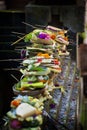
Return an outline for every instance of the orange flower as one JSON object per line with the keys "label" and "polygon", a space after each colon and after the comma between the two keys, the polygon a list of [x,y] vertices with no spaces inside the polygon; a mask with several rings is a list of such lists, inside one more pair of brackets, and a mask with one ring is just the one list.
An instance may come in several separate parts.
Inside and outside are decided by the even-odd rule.
{"label": "orange flower", "polygon": [[42,80],[38,80],[41,82],[46,83],[48,81],[44,79]]}
{"label": "orange flower", "polygon": [[21,100],[20,99],[16,99],[12,101],[11,102],[11,106],[13,106],[17,107],[21,102]]}
{"label": "orange flower", "polygon": [[63,35],[64,35],[64,30],[63,32],[62,30],[58,32],[58,34]]}
{"label": "orange flower", "polygon": [[39,52],[37,55],[37,56],[41,56],[43,54]]}
{"label": "orange flower", "polygon": [[53,33],[51,36],[52,39],[55,39],[56,37]]}
{"label": "orange flower", "polygon": [[68,37],[64,37],[64,40],[68,41]]}
{"label": "orange flower", "polygon": [[45,53],[44,56],[46,58],[50,58],[50,57],[48,53]]}
{"label": "orange flower", "polygon": [[43,56],[45,58],[50,58],[49,54],[48,53],[42,54],[44,53],[38,53],[37,56]]}

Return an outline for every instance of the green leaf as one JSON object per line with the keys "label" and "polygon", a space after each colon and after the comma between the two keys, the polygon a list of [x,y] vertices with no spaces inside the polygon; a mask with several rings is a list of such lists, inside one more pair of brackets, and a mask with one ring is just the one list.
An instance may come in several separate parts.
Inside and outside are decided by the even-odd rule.
{"label": "green leaf", "polygon": [[32,37],[32,32],[28,34],[27,34],[24,40],[25,42],[29,42]]}

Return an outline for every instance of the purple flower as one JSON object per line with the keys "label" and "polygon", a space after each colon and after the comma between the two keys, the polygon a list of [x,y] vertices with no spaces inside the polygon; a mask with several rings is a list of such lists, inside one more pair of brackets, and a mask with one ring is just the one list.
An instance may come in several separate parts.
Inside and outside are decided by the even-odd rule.
{"label": "purple flower", "polygon": [[22,49],[24,50],[21,50],[21,59],[25,58],[26,56],[26,50]]}
{"label": "purple flower", "polygon": [[32,81],[27,82],[30,84],[32,84]]}
{"label": "purple flower", "polygon": [[16,119],[12,120],[10,123],[10,127],[14,129],[20,129],[22,126],[21,122]]}
{"label": "purple flower", "polygon": [[35,114],[34,113],[33,118],[36,118],[37,115]]}
{"label": "purple flower", "polygon": [[47,34],[42,32],[38,35],[38,38],[45,39],[49,39],[51,37]]}
{"label": "purple flower", "polygon": [[50,103],[50,107],[51,109],[55,108],[56,104],[52,103],[51,105]]}

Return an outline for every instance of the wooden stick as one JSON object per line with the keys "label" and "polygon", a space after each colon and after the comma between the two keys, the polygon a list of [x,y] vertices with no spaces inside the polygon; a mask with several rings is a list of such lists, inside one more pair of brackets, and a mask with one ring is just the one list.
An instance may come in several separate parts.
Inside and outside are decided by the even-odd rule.
{"label": "wooden stick", "polygon": [[12,33],[15,34],[26,35],[23,33],[21,33],[13,31]]}
{"label": "wooden stick", "polygon": [[28,26],[31,26],[33,28],[38,28],[28,23],[24,22],[21,22],[24,24]]}
{"label": "wooden stick", "polygon": [[36,26],[46,28],[46,26],[35,24]]}
{"label": "wooden stick", "polygon": [[12,45],[16,44],[22,40],[24,39],[27,34],[26,35],[20,38],[16,41],[11,44]]}
{"label": "wooden stick", "polygon": [[[24,39],[27,34],[25,35],[17,40],[18,41],[13,42],[11,45],[17,44],[19,42]],[[38,28],[34,26],[25,22],[21,22],[24,24],[32,27],[33,28]]]}
{"label": "wooden stick", "polygon": [[19,81],[12,73],[11,75],[18,83]]}
{"label": "wooden stick", "polygon": [[4,60],[0,60],[0,62],[7,62],[8,60],[8,62],[12,61],[16,61],[19,62],[24,60],[22,59],[2,59]]}

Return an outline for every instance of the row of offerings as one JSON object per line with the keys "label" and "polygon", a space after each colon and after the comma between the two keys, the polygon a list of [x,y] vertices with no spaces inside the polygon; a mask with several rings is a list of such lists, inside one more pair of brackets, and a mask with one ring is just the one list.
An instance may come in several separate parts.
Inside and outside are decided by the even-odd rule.
{"label": "row of offerings", "polygon": [[62,73],[62,67],[63,60],[69,53],[67,50],[67,46],[69,45],[69,41],[67,33],[67,30],[62,29],[51,26],[48,26],[43,29],[37,28],[22,37],[12,44],[15,44],[22,40],[26,43],[26,48],[23,48],[22,54],[23,52],[24,56],[21,63],[20,64],[19,71],[20,71],[22,75],[20,79],[13,87],[13,91],[15,96],[11,102],[10,104],[11,110],[7,112],[8,124],[9,129],[13,130],[15,129],[19,130],[19,129],[23,130],[27,129],[28,130],[42,130],[43,120],[44,102],[48,101],[46,100],[51,100],[52,98],[51,92],[55,89],[57,89],[61,88],[62,93],[64,93],[64,91],[63,86],[59,86],[59,84],[54,82],[54,80],[58,74]]}

